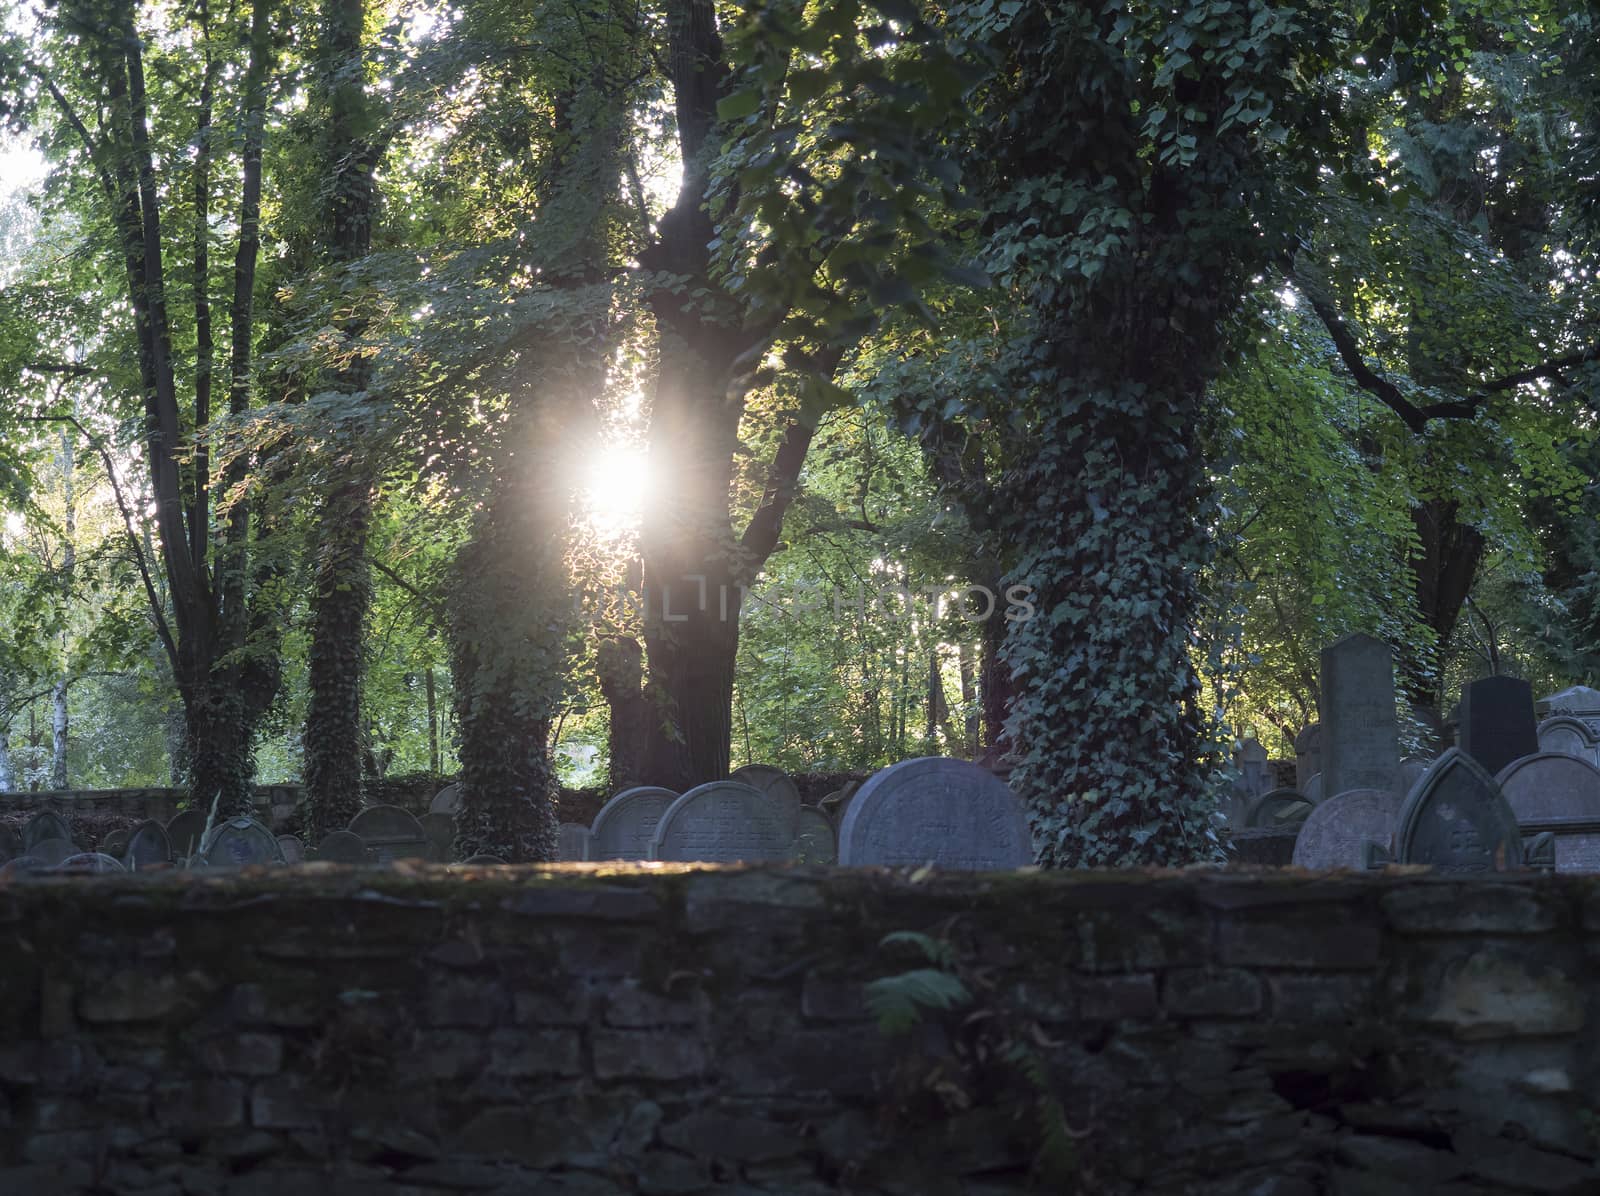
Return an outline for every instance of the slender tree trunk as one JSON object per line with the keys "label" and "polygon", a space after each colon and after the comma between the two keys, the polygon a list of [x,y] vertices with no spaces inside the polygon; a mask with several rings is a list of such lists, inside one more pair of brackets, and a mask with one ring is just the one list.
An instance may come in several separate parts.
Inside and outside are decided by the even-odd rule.
{"label": "slender tree trunk", "polygon": [[[70,604],[73,599],[76,564],[76,529],[75,454],[72,428],[63,428],[61,432],[59,462],[62,480],[64,506],[61,581],[63,602]],[[71,682],[67,635],[62,632],[62,666],[53,691],[52,747],[53,753],[51,776],[53,788],[65,790],[68,786],[67,754],[69,731],[68,695]]]}
{"label": "slender tree trunk", "polygon": [[439,732],[436,687],[433,665],[430,661],[424,672],[426,704],[428,721],[429,771],[437,776],[442,768],[439,746]]}

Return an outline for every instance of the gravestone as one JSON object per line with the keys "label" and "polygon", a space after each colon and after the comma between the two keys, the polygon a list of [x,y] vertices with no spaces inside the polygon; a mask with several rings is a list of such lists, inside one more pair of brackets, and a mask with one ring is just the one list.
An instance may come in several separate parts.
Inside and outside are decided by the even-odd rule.
{"label": "gravestone", "polygon": [[1311,774],[1301,791],[1301,796],[1312,804],[1316,804],[1323,800],[1325,792],[1322,772]]}
{"label": "gravestone", "polygon": [[119,858],[123,856],[130,838],[130,831],[126,828],[117,828],[108,833],[101,841],[98,850],[115,858]]}
{"label": "gravestone", "polygon": [[459,813],[461,802],[461,786],[459,782],[450,785],[443,789],[430,801],[429,813],[442,813],[454,816]]}
{"label": "gravestone", "polygon": [[1397,787],[1397,795],[1402,796],[1410,791],[1426,772],[1430,762],[1426,760],[1415,758],[1408,758],[1401,761],[1399,768],[1399,775],[1400,781]]}
{"label": "gravestone", "polygon": [[1600,692],[1588,686],[1577,685],[1540,699],[1536,707],[1536,713],[1542,717],[1566,714],[1576,717],[1588,724],[1595,733],[1600,734]]}
{"label": "gravestone", "polygon": [[303,841],[296,836],[287,834],[275,836],[286,865],[297,865],[306,861],[306,850]]}
{"label": "gravestone", "polygon": [[1539,748],[1531,685],[1527,681],[1505,676],[1494,676],[1473,681],[1463,689],[1457,743],[1493,776],[1517,759],[1537,753]]}
{"label": "gravestone", "polygon": [[65,839],[52,838],[41,840],[28,849],[25,855],[37,861],[43,866],[53,868],[72,856],[80,853],[76,845]]}
{"label": "gravestone", "polygon": [[1538,725],[1537,732],[1540,753],[1558,753],[1573,756],[1600,765],[1600,739],[1593,735],[1584,721],[1572,715],[1557,715],[1545,719]]}
{"label": "gravestone", "polygon": [[7,824],[0,823],[0,862],[16,858],[24,854],[21,837],[15,829]]}
{"label": "gravestone", "polygon": [[831,865],[837,862],[837,844],[833,824],[826,814],[814,807],[802,806],[799,817],[800,829],[795,841],[793,859],[796,863]]}
{"label": "gravestone", "polygon": [[73,854],[56,866],[55,871],[66,873],[97,873],[124,872],[123,865],[114,858],[104,853],[90,852]]}
{"label": "gravestone", "polygon": [[1271,791],[1257,799],[1248,812],[1243,825],[1252,828],[1271,828],[1304,822],[1315,807],[1315,803],[1303,794],[1291,789],[1279,789]]}
{"label": "gravestone", "polygon": [[764,794],[778,806],[792,837],[798,832],[801,798],[798,788],[788,774],[774,766],[759,764],[750,764],[734,770],[728,779],[751,786]]}
{"label": "gravestone", "polygon": [[1328,798],[1352,789],[1398,790],[1399,745],[1391,649],[1385,642],[1359,632],[1341,639],[1321,651],[1321,698],[1320,705],[1322,794]]}
{"label": "gravestone", "polygon": [[1296,771],[1294,788],[1304,793],[1311,777],[1321,772],[1321,737],[1322,729],[1320,723],[1311,723],[1297,735],[1294,742]]}
{"label": "gravestone", "polygon": [[589,834],[589,827],[583,824],[571,823],[559,824],[558,862],[578,862],[586,859]]}
{"label": "gravestone", "polygon": [[1373,841],[1389,851],[1393,839],[1401,798],[1391,790],[1348,790],[1329,798],[1313,808],[1305,820],[1295,841],[1292,862],[1295,866],[1316,869],[1364,869],[1366,865],[1366,845]]}
{"label": "gravestone", "polygon": [[819,803],[819,807],[830,819],[836,827],[841,823],[851,801],[862,783],[853,779],[840,788],[823,797]]}
{"label": "gravestone", "polygon": [[21,839],[24,850],[29,853],[37,843],[47,840],[58,840],[72,842],[72,834],[70,826],[66,819],[55,811],[44,810],[30,817],[24,825],[21,834]]}
{"label": "gravestone", "polygon": [[1561,753],[1539,753],[1513,762],[1495,778],[1526,838],[1549,830],[1555,834],[1555,869],[1564,872],[1600,872],[1600,770],[1586,760]]}
{"label": "gravestone", "polygon": [[0,879],[9,879],[38,874],[50,871],[50,866],[33,856],[29,855],[21,855],[5,862],[0,868]]}
{"label": "gravestone", "polygon": [[971,762],[935,757],[907,760],[878,771],[861,786],[849,805],[839,832],[839,862],[844,865],[919,866],[929,864],[944,868],[979,871],[1016,869],[1034,863],[1033,843],[1022,807],[1005,782]]}
{"label": "gravestone", "polygon": [[330,832],[317,847],[314,858],[319,861],[349,864],[367,864],[369,860],[366,845],[359,836],[347,830]]}
{"label": "gravestone", "polygon": [[1254,737],[1243,740],[1237,756],[1237,765],[1245,791],[1252,797],[1261,796],[1273,788],[1273,777],[1267,749]]}
{"label": "gravestone", "polygon": [[174,816],[165,826],[173,859],[184,859],[197,856],[201,853],[202,839],[207,825],[207,813],[198,809],[188,809]]}
{"label": "gravestone", "polygon": [[1522,870],[1524,863],[1521,830],[1498,785],[1477,761],[1460,748],[1450,748],[1438,758],[1404,800],[1397,821],[1394,858],[1397,863],[1429,865],[1445,873],[1470,875]]}
{"label": "gravestone", "polygon": [[201,852],[210,868],[238,868],[283,863],[282,853],[275,838],[267,828],[252,818],[240,817],[227,820],[214,827]]}
{"label": "gravestone", "polygon": [[424,834],[428,839],[429,859],[437,863],[449,863],[453,858],[454,852],[453,845],[456,832],[456,821],[453,815],[431,811],[420,819]]}
{"label": "gravestone", "polygon": [[163,866],[171,863],[173,854],[167,830],[154,820],[147,820],[133,829],[123,853],[126,868],[131,871]]}
{"label": "gravestone", "polygon": [[428,853],[428,839],[419,821],[403,808],[391,805],[377,805],[362,810],[351,821],[347,829],[361,838],[373,860],[381,864],[404,858],[425,858]]}
{"label": "gravestone", "polygon": [[504,866],[506,861],[492,854],[480,853],[469,858],[462,863],[466,866]]}
{"label": "gravestone", "polygon": [[662,813],[652,840],[651,859],[667,861],[738,862],[787,861],[795,840],[779,802],[751,786],[730,780],[707,783],[692,789],[678,798]]}
{"label": "gravestone", "polygon": [[652,786],[642,786],[624,790],[611,799],[598,811],[590,829],[589,856],[590,861],[611,860],[646,860],[650,858],[650,849],[660,817],[679,795],[670,789]]}

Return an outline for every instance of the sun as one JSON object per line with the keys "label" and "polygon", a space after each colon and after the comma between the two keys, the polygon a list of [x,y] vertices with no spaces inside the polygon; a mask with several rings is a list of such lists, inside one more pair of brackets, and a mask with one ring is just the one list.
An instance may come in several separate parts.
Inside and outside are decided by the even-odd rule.
{"label": "sun", "polygon": [[637,530],[651,489],[648,453],[642,448],[631,444],[614,442],[602,447],[588,463],[582,485],[582,505],[587,521],[597,534],[607,538],[622,536]]}

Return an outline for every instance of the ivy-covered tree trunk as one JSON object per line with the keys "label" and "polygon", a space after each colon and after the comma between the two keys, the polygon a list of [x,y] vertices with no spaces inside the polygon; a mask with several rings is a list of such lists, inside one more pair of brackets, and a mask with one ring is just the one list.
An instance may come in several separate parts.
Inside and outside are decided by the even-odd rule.
{"label": "ivy-covered tree trunk", "polygon": [[[361,446],[353,446],[337,462],[319,514],[314,569],[304,768],[310,834],[316,839],[345,826],[361,807],[362,795],[364,633],[371,592],[367,544],[374,484]],[[363,42],[365,0],[325,0],[322,11],[322,43],[318,57],[329,120],[323,159],[330,182],[326,214],[325,257],[336,268],[358,261],[369,252],[377,197],[373,175],[375,119],[365,88]],[[365,390],[368,372],[358,356],[334,369],[333,388],[353,396]],[[337,324],[346,339],[358,338],[366,322],[356,309],[339,314]]]}

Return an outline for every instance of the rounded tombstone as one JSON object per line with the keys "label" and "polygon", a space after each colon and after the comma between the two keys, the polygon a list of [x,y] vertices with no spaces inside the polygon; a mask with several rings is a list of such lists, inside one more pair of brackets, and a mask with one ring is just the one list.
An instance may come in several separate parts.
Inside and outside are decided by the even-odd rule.
{"label": "rounded tombstone", "polygon": [[287,834],[280,834],[276,839],[286,865],[295,865],[305,862],[306,856],[306,851],[303,841],[296,836]]}
{"label": "rounded tombstone", "polygon": [[397,859],[410,858],[425,858],[428,853],[428,840],[419,821],[403,808],[392,805],[376,805],[362,810],[351,821],[347,829],[361,838],[376,863],[385,864]]}
{"label": "rounded tombstone", "polygon": [[647,860],[660,817],[679,796],[674,790],[652,786],[641,786],[624,790],[609,800],[597,813],[590,827],[588,860]]}
{"label": "rounded tombstone", "polygon": [[210,867],[236,868],[284,863],[277,840],[265,826],[251,818],[239,817],[228,820],[214,828],[204,846],[202,853]]}
{"label": "rounded tombstone", "polygon": [[480,853],[469,858],[462,862],[462,866],[502,866],[506,864],[505,860],[492,854]]}
{"label": "rounded tombstone", "polygon": [[750,785],[730,780],[706,783],[679,796],[662,814],[652,841],[651,858],[662,861],[741,862],[788,861],[795,837],[779,803]]}
{"label": "rounded tombstone", "polygon": [[1269,792],[1258,799],[1250,809],[1245,820],[1245,826],[1252,828],[1273,828],[1303,822],[1315,807],[1315,803],[1293,789],[1280,788]]}
{"label": "rounded tombstone", "polygon": [[1523,757],[1510,763],[1498,773],[1495,779],[1519,824],[1554,821],[1600,821],[1600,769],[1582,757],[1555,751],[1547,751]]}
{"label": "rounded tombstone", "polygon": [[1357,788],[1335,796],[1313,807],[1305,817],[1295,841],[1291,863],[1295,866],[1312,869],[1365,869],[1367,860],[1366,849],[1369,843],[1376,843],[1387,853],[1392,853],[1392,842],[1402,797],[1394,792]]}
{"label": "rounded tombstone", "polygon": [[347,830],[333,831],[325,837],[317,847],[314,858],[319,861],[349,864],[368,864],[370,859],[365,842],[357,835]]}
{"label": "rounded tombstone", "polygon": [[0,868],[0,880],[41,874],[50,871],[52,866],[30,855],[20,855],[5,862]]}
{"label": "rounded tombstone", "polygon": [[864,783],[851,800],[839,830],[839,863],[843,865],[933,866],[970,871],[1009,870],[1034,864],[1034,848],[1022,806],[1005,782],[972,762],[936,757],[906,760],[878,771]]}
{"label": "rounded tombstone", "polygon": [[1540,753],[1552,753],[1569,755],[1585,759],[1592,759],[1594,752],[1594,739],[1588,727],[1581,719],[1568,715],[1558,715],[1546,719],[1538,724],[1536,733]]}
{"label": "rounded tombstone", "polygon": [[97,873],[124,872],[123,865],[114,858],[102,852],[76,853],[63,861],[52,870],[64,873]]}
{"label": "rounded tombstone", "polygon": [[131,836],[128,828],[117,828],[106,834],[99,844],[99,851],[116,858],[120,858],[125,851]]}
{"label": "rounded tombstone", "polygon": [[25,854],[48,867],[54,867],[74,855],[79,854],[80,849],[68,840],[51,838],[42,840],[34,844]]}
{"label": "rounded tombstone", "polygon": [[786,772],[773,766],[761,764],[749,764],[733,771],[728,779],[750,786],[763,793],[778,806],[792,836],[798,832],[801,798],[798,788]]}
{"label": "rounded tombstone", "polygon": [[15,829],[8,824],[0,823],[0,863],[24,855],[24,850],[21,837]]}
{"label": "rounded tombstone", "polygon": [[819,807],[836,826],[842,821],[843,816],[862,782],[851,780],[842,787],[824,796],[819,803]]}
{"label": "rounded tombstone", "polygon": [[431,811],[419,820],[428,842],[429,853],[427,858],[436,863],[447,863],[452,860],[454,853],[454,841],[456,833],[456,821],[453,815]]}
{"label": "rounded tombstone", "polygon": [[1306,782],[1301,796],[1310,803],[1315,804],[1323,800],[1323,775],[1320,771],[1311,775]]}
{"label": "rounded tombstone", "polygon": [[460,812],[462,787],[460,783],[456,782],[446,787],[434,796],[429,805],[429,812],[455,815]]}
{"label": "rounded tombstone", "polygon": [[176,859],[187,859],[200,854],[208,820],[206,812],[193,808],[178,813],[165,825],[172,857]]}
{"label": "rounded tombstone", "polygon": [[156,821],[148,820],[135,828],[130,836],[122,857],[128,870],[132,871],[169,864],[172,859],[171,843],[167,831]]}
{"label": "rounded tombstone", "polygon": [[793,858],[796,863],[831,865],[837,863],[837,841],[832,821],[819,809],[809,806],[802,806],[799,818],[800,828],[795,840]]}
{"label": "rounded tombstone", "polygon": [[1397,817],[1394,858],[1397,863],[1429,865],[1442,872],[1468,875],[1521,870],[1524,865],[1523,840],[1516,818],[1497,783],[1472,756],[1458,747],[1446,750],[1407,795]]}
{"label": "rounded tombstone", "polygon": [[71,843],[73,839],[70,824],[63,816],[52,810],[43,810],[30,817],[24,825],[21,834],[21,841],[25,852],[31,852],[34,846],[43,841],[50,840],[58,840]]}

